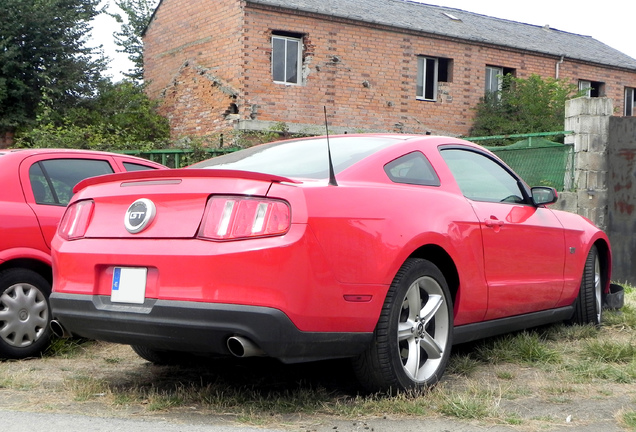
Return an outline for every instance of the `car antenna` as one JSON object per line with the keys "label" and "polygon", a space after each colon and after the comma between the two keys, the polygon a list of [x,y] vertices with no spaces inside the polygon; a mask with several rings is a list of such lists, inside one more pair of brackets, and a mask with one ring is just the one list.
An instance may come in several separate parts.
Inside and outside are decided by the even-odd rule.
{"label": "car antenna", "polygon": [[330,148],[329,135],[327,117],[326,106],[323,106],[325,119],[326,136],[327,142],[328,157],[329,167],[329,183],[327,184],[334,186],[338,186],[335,176]]}

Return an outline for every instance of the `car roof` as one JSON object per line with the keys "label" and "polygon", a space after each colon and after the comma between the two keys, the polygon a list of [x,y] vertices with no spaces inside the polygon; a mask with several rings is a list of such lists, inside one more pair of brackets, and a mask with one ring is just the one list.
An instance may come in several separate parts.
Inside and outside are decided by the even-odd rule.
{"label": "car roof", "polygon": [[33,155],[46,154],[72,154],[101,155],[120,155],[116,153],[93,150],[79,149],[55,148],[10,148],[0,150],[0,155],[17,154],[25,157]]}
{"label": "car roof", "polygon": [[159,167],[164,167],[160,163],[132,155],[94,150],[60,148],[12,148],[8,149],[0,149],[0,162],[7,159],[18,160],[23,160],[31,156],[38,155],[63,156],[79,156],[114,157],[126,159],[130,161],[137,161],[140,163],[145,163]]}

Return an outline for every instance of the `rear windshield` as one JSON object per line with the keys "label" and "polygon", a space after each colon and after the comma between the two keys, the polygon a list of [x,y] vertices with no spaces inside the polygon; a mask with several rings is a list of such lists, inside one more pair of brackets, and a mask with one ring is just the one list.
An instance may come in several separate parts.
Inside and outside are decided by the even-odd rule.
{"label": "rear windshield", "polygon": [[[282,141],[257,146],[224,155],[191,165],[189,168],[226,169],[251,171],[293,178],[328,179],[328,154],[327,139],[323,137],[289,141]],[[329,143],[334,169],[337,174],[368,156],[399,141],[399,138],[381,136],[373,137],[340,137],[329,138]]]}

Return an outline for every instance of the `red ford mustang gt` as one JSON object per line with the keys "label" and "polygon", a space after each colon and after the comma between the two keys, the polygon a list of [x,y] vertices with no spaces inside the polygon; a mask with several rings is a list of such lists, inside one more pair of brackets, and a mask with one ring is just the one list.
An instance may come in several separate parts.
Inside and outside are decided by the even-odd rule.
{"label": "red ford mustang gt", "polygon": [[0,153],[0,182],[2,189],[0,196],[0,358],[25,358],[39,355],[48,345],[51,332],[49,328],[50,314],[48,301],[52,280],[50,244],[58,224],[72,195],[73,188],[79,181],[88,177],[118,172],[167,168],[162,165],[137,157],[94,151],[62,149],[28,149],[12,150],[2,149]]}
{"label": "red ford mustang gt", "polygon": [[287,363],[351,356],[361,383],[370,390],[408,389],[433,385],[443,373],[453,344],[552,322],[600,323],[603,298],[610,285],[611,256],[608,238],[589,221],[577,215],[546,208],[558,198],[551,187],[530,188],[493,154],[474,144],[454,138],[379,134],[309,138],[266,144],[205,161],[187,169],[117,174],[80,182],[53,241],[54,285],[51,300],[57,332],[130,345],[144,359],[159,363],[178,360],[184,353],[271,356]]}

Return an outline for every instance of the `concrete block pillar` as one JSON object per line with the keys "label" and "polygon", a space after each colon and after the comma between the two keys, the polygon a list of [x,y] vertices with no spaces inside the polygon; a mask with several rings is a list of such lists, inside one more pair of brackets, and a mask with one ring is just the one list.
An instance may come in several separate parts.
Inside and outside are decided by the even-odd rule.
{"label": "concrete block pillar", "polygon": [[565,120],[565,129],[574,133],[566,137],[566,143],[574,146],[573,183],[569,188],[572,192],[567,195],[568,208],[576,208],[577,213],[591,219],[600,229],[607,230],[608,216],[608,175],[609,167],[608,160],[609,120],[613,112],[613,101],[608,98],[598,98],[583,97],[566,101]]}

